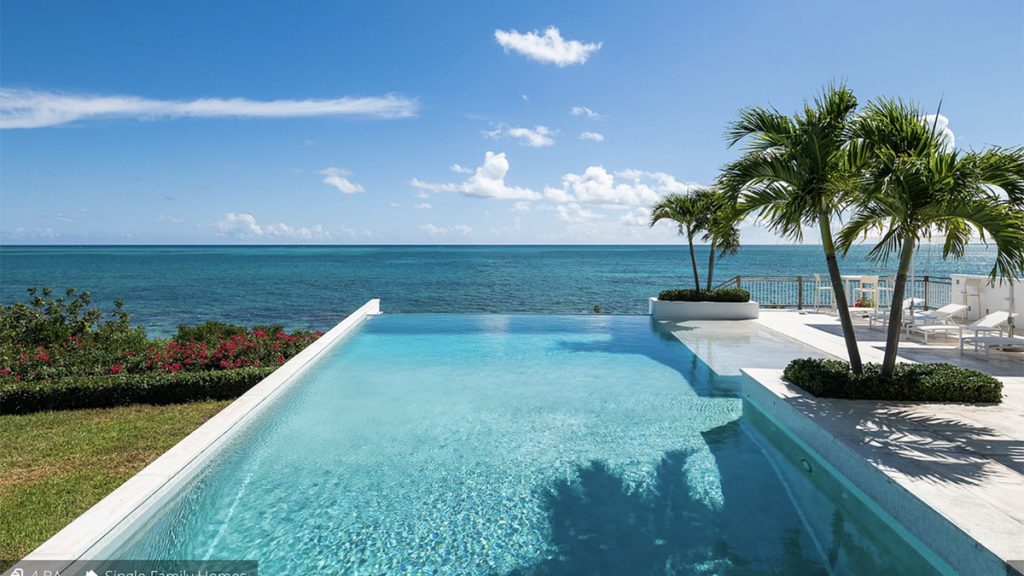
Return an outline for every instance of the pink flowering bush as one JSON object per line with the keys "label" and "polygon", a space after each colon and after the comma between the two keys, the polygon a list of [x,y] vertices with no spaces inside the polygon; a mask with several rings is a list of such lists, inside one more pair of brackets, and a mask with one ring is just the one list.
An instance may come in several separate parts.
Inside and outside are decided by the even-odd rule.
{"label": "pink flowering bush", "polygon": [[273,367],[283,363],[323,334],[315,331],[286,332],[281,326],[248,328],[216,322],[209,322],[196,326],[180,326],[176,335],[169,340],[149,339],[142,328],[133,326],[120,301],[116,302],[114,310],[106,314],[91,305],[90,293],[68,289],[62,297],[53,297],[53,291],[29,289],[30,302],[0,307],[0,382],[45,381],[71,377],[231,370],[250,367]]}
{"label": "pink flowering bush", "polygon": [[183,331],[179,327],[179,336],[162,346],[151,347],[147,351],[146,368],[170,372],[184,371],[221,370],[249,367],[279,366],[321,336],[321,332],[299,331],[289,334],[279,327],[272,331],[258,328],[241,331],[232,330],[230,334],[216,333],[212,340],[207,337],[202,341],[179,341]]}

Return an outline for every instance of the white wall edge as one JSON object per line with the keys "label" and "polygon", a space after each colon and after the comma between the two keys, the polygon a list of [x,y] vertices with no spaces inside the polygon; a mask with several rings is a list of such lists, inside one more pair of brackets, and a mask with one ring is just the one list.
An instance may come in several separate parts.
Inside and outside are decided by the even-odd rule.
{"label": "white wall edge", "polygon": [[61,569],[74,567],[74,561],[106,558],[99,556],[117,547],[129,535],[133,528],[147,521],[167,501],[177,493],[176,489],[189,480],[239,428],[294,382],[297,376],[312,364],[314,360],[354,331],[367,317],[380,314],[380,299],[371,299],[319,338],[281,366],[109,494],[29,554],[24,560],[66,562]]}

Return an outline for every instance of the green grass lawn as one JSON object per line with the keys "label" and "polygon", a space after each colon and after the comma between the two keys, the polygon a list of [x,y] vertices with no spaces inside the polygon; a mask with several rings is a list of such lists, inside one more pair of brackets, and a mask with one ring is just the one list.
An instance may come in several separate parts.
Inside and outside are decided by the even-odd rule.
{"label": "green grass lawn", "polygon": [[163,406],[138,405],[118,408],[62,411],[0,416],[0,569],[23,557],[227,405],[229,401],[209,401]]}

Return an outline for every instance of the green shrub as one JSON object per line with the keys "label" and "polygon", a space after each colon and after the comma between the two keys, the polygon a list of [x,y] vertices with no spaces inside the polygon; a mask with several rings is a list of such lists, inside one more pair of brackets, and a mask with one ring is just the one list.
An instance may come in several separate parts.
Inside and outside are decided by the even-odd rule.
{"label": "green shrub", "polygon": [[143,328],[133,326],[121,300],[115,302],[113,310],[105,312],[93,306],[90,294],[70,288],[61,296],[54,296],[53,290],[29,288],[29,301],[0,307],[0,383],[8,381],[46,381],[93,376],[165,372],[219,370],[280,365],[320,336],[320,332],[305,330],[287,332],[279,325],[249,328],[215,321],[193,326],[181,325],[172,340],[148,339]]}
{"label": "green shrub", "polygon": [[274,371],[275,367],[250,367],[241,369],[197,372],[189,372],[125,374],[65,378],[49,381],[0,381],[0,414],[21,414],[40,411],[108,407],[135,404],[170,404],[206,400],[222,400],[236,398]]}
{"label": "green shrub", "polygon": [[[242,326],[216,321],[208,321],[195,326],[179,324],[175,336],[171,339],[176,342],[183,343],[188,342],[205,343],[210,346],[215,346],[222,340],[233,336],[247,333],[248,329]],[[278,327],[273,332],[281,331],[282,327]]]}
{"label": "green shrub", "polygon": [[881,377],[880,365],[872,363],[864,365],[863,373],[859,375],[852,373],[848,362],[828,359],[803,358],[791,361],[784,371],[784,378],[816,396],[831,398],[902,401],[977,403],[1000,403],[1002,399],[1002,384],[998,379],[980,372],[943,363],[927,364],[898,364],[893,378],[888,380]]}
{"label": "green shrub", "polygon": [[736,288],[719,288],[708,291],[704,290],[698,291],[694,289],[683,289],[665,290],[660,292],[658,299],[662,301],[707,302],[747,302],[751,299],[748,291]]}

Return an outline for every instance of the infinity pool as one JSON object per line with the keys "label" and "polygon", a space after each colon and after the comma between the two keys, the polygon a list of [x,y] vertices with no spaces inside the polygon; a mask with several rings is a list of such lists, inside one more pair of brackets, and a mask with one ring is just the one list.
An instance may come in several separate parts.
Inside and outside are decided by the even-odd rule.
{"label": "infinity pool", "polygon": [[289,390],[241,430],[203,470],[114,556],[135,559],[258,559],[262,574],[928,574],[938,572],[899,527],[889,525],[751,405],[736,396],[736,377],[719,377],[679,341],[641,316],[444,315],[374,316],[302,374]]}

